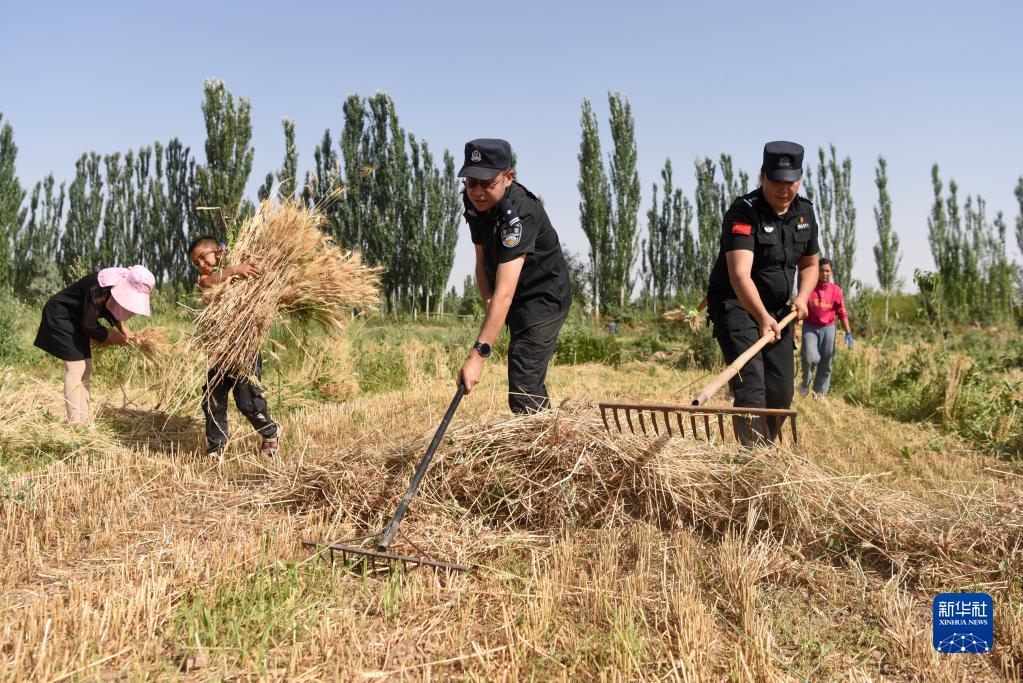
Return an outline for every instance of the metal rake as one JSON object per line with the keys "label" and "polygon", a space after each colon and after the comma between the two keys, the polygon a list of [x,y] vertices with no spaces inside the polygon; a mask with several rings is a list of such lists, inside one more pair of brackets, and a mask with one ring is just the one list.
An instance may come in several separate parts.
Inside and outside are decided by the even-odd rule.
{"label": "metal rake", "polygon": [[[739,372],[745,364],[773,339],[771,334],[763,336],[695,395],[691,405],[647,404],[626,402],[614,403],[602,403],[598,404],[605,429],[610,432],[613,424],[620,434],[626,430],[644,435],[704,439],[726,441],[726,423],[730,423],[735,440],[744,444],[752,443],[757,436],[782,441],[782,426],[786,419],[790,421],[793,442],[798,443],[796,422],[797,412],[792,409],[737,407],[716,407],[704,405],[720,388]],[[782,329],[796,318],[796,313],[792,312],[778,322]]]}
{"label": "metal rake", "polygon": [[[469,566],[432,559],[403,533],[399,532],[399,526],[420,483],[465,392],[465,387],[460,384],[422,460],[419,464],[398,507],[383,530],[376,534],[337,543],[324,543],[303,541],[303,546],[328,550],[332,561],[336,554],[340,554],[347,565],[350,555],[358,559],[364,572],[380,570],[391,571],[398,565],[404,569],[417,566],[425,566],[450,572],[467,572]],[[390,547],[398,534],[416,551],[418,555],[391,552]]]}

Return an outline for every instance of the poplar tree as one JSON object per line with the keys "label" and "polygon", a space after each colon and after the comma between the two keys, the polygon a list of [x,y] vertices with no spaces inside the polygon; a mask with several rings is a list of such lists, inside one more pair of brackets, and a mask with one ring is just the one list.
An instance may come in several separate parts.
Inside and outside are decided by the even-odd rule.
{"label": "poplar tree", "polygon": [[822,245],[822,254],[833,261],[837,281],[850,284],[853,280],[852,272],[855,259],[856,242],[855,225],[856,212],[851,193],[851,159],[847,157],[839,163],[836,149],[833,143],[830,148],[830,158],[826,157],[823,147],[818,148],[819,165],[817,172],[816,186],[812,186],[812,176],[807,172],[807,186],[817,211]]}
{"label": "poplar tree", "polygon": [[885,293],[885,316],[887,321],[889,297],[899,287],[898,271],[901,260],[899,249],[899,238],[892,225],[892,207],[888,190],[887,163],[883,156],[879,156],[875,174],[875,182],[878,192],[878,205],[873,209],[878,235],[878,242],[873,248],[877,276],[880,288]]}
{"label": "poplar tree", "polygon": [[130,259],[134,262],[140,262],[154,273],[157,287],[162,287],[169,276],[172,257],[169,247],[168,227],[166,221],[166,198],[164,172],[164,146],[157,140],[152,147],[143,147],[138,151],[135,176],[136,200],[131,230],[141,248],[137,259]]}
{"label": "poplar tree", "polygon": [[177,287],[188,289],[188,283],[192,281],[191,267],[185,251],[191,240],[199,236],[202,229],[196,217],[195,207],[196,165],[188,147],[184,146],[177,137],[168,142],[165,153],[166,169],[164,174],[165,186],[162,247],[167,254],[164,259],[170,280]]}
{"label": "poplar tree", "polygon": [[695,205],[697,226],[696,243],[696,259],[692,274],[693,279],[692,284],[698,287],[706,287],[710,273],[719,252],[723,217],[721,211],[721,188],[715,181],[716,168],[712,159],[706,158],[694,161],[696,176]]}
{"label": "poplar tree", "polygon": [[603,163],[597,119],[589,100],[584,98],[582,105],[581,125],[582,135],[578,157],[580,172],[578,187],[580,195],[580,223],[589,243],[589,264],[591,299],[595,315],[599,318],[602,308],[601,292],[603,288],[604,256],[608,245],[610,208],[610,191]]}
{"label": "poplar tree", "polygon": [[269,197],[275,186],[280,185],[280,196],[285,199],[295,197],[302,196],[302,192],[297,186],[297,153],[295,143],[295,123],[286,117],[282,117],[282,125],[285,141],[285,153],[281,168],[275,172],[267,172],[263,184],[257,189],[257,198],[262,202]]}
{"label": "poplar tree", "polygon": [[12,244],[25,222],[26,210],[23,206],[25,193],[16,174],[17,147],[14,141],[13,129],[9,122],[2,121],[4,115],[0,114],[0,181],[0,289],[9,288],[13,282],[9,266],[12,261],[12,255],[15,259],[19,256],[10,252]]}
{"label": "poplar tree", "polygon": [[244,98],[236,99],[227,89],[223,81],[210,79],[204,83],[204,101],[202,107],[207,135],[205,146],[206,164],[196,166],[196,200],[198,212],[197,217],[204,232],[219,236],[225,232],[225,223],[236,226],[238,218],[253,208],[243,202],[244,189],[252,169],[254,150],[250,144],[252,135],[250,102]]}
{"label": "poplar tree", "polygon": [[404,239],[406,258],[402,266],[407,275],[403,280],[414,311],[418,310],[421,302],[423,311],[431,311],[431,306],[438,312],[443,313],[444,291],[453,265],[461,208],[454,157],[445,150],[442,170],[436,166],[434,158],[425,139],[417,143],[414,136],[409,134],[411,156],[412,184],[406,215],[408,228]]}
{"label": "poplar tree", "polygon": [[425,141],[419,141],[400,126],[393,99],[382,91],[367,99],[349,94],[343,106],[344,121],[340,141],[340,156],[333,148],[329,129],[313,153],[315,170],[306,176],[305,201],[322,207],[327,218],[326,229],[345,247],[361,250],[368,262],[386,267],[382,282],[389,310],[395,310],[406,301],[411,311],[442,307],[447,280],[453,263],[461,205],[454,158],[445,150],[441,169]]}
{"label": "poplar tree", "polygon": [[76,163],[76,174],[68,189],[68,213],[65,231],[61,238],[60,255],[61,274],[65,281],[70,281],[74,274],[82,270],[91,270],[98,267],[97,245],[103,213],[104,202],[103,189],[104,185],[101,168],[102,158],[95,152],[89,152],[82,155]]}
{"label": "poplar tree", "polygon": [[117,266],[126,265],[123,245],[129,241],[131,213],[134,207],[134,195],[132,181],[134,170],[134,154],[130,151],[125,155],[123,167],[121,161],[121,154],[117,152],[104,156],[106,175],[107,199],[103,218],[103,226],[99,241],[97,259],[104,266]]}
{"label": "poplar tree", "polygon": [[[364,250],[366,245],[363,234],[370,222],[370,202],[374,169],[369,160],[369,133],[366,129],[367,110],[364,100],[357,95],[352,94],[347,97],[343,107],[344,120],[340,142],[344,166],[337,183],[343,184],[344,192],[339,221],[340,233],[337,237],[341,243],[356,249]],[[336,156],[333,161],[335,169],[339,168]]]}
{"label": "poplar tree", "polygon": [[610,125],[613,148],[610,160],[609,175],[612,200],[609,224],[609,253],[605,255],[605,300],[611,295],[616,299],[619,309],[624,309],[629,299],[634,283],[632,272],[639,246],[638,227],[638,216],[640,200],[640,184],[637,166],[637,150],[635,134],[635,124],[629,102],[619,92],[609,93]]}
{"label": "poplar tree", "polygon": [[693,206],[687,197],[681,196],[680,218],[682,230],[681,248],[672,275],[678,292],[687,296],[698,293],[701,297],[706,291],[708,281],[700,279],[701,269],[698,260],[698,246],[692,230]]}
{"label": "poplar tree", "polygon": [[11,260],[12,272],[12,282],[15,293],[24,298],[34,300],[53,293],[54,288],[62,285],[56,261],[65,201],[65,187],[63,183],[55,190],[56,185],[53,175],[49,174],[33,187],[27,208],[28,218],[15,240],[14,251],[17,257]]}
{"label": "poplar tree", "polygon": [[988,289],[992,296],[991,299],[995,304],[992,317],[997,320],[1009,319],[1012,315],[1014,300],[1013,284],[1017,271],[1015,264],[1009,261],[1007,249],[1007,226],[1004,219],[1003,213],[999,210],[994,221],[994,230],[991,241],[992,255],[992,267],[990,272]]}
{"label": "poplar tree", "polygon": [[749,174],[740,169],[736,175],[731,155],[721,153],[720,158],[720,165],[722,177],[722,181],[719,187],[722,217],[735,199],[748,193]]}
{"label": "poplar tree", "polygon": [[1019,176],[1014,192],[1018,205],[1018,211],[1015,224],[1015,234],[1018,248],[1023,252],[1023,176]]}
{"label": "poplar tree", "polygon": [[682,231],[684,198],[681,189],[673,186],[671,160],[667,159],[661,173],[663,188],[663,197],[658,208],[658,185],[653,183],[651,206],[647,213],[647,226],[648,238],[644,242],[643,267],[647,278],[653,305],[656,312],[658,303],[664,304],[672,289],[676,285],[683,259],[683,238]]}

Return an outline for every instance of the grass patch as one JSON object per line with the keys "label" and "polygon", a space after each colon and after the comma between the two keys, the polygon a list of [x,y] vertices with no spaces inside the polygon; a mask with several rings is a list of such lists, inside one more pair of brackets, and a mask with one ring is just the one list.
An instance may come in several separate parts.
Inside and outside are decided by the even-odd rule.
{"label": "grass patch", "polygon": [[184,597],[171,617],[168,635],[183,669],[188,670],[207,658],[225,658],[266,675],[264,662],[267,653],[289,639],[300,638],[317,623],[323,604],[318,596],[330,594],[337,577],[331,566],[318,562],[300,565],[293,563],[266,563],[262,560],[254,572],[239,582],[226,582],[217,586],[211,594],[198,588]]}

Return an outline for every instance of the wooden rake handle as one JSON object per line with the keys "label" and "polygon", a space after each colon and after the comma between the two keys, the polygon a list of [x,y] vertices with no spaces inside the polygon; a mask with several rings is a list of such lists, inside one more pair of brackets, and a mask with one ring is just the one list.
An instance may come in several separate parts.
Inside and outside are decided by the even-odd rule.
{"label": "wooden rake handle", "polygon": [[[765,346],[771,342],[773,335],[769,333],[762,337],[748,349],[738,357],[699,392],[695,396],[691,405],[701,406],[714,395],[720,388],[740,371],[745,364]],[[796,318],[797,313],[793,311],[779,321],[779,328],[783,329]]]}

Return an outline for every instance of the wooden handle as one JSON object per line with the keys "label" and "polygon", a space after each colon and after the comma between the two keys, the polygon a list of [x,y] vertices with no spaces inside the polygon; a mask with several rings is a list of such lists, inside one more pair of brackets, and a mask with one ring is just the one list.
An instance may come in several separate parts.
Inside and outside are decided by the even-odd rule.
{"label": "wooden handle", "polygon": [[[769,333],[762,337],[748,349],[738,357],[699,392],[694,397],[692,405],[702,405],[708,400],[727,382],[740,371],[743,366],[766,345],[772,341],[774,335]],[[785,327],[796,318],[797,313],[793,311],[779,321],[780,330]]]}

